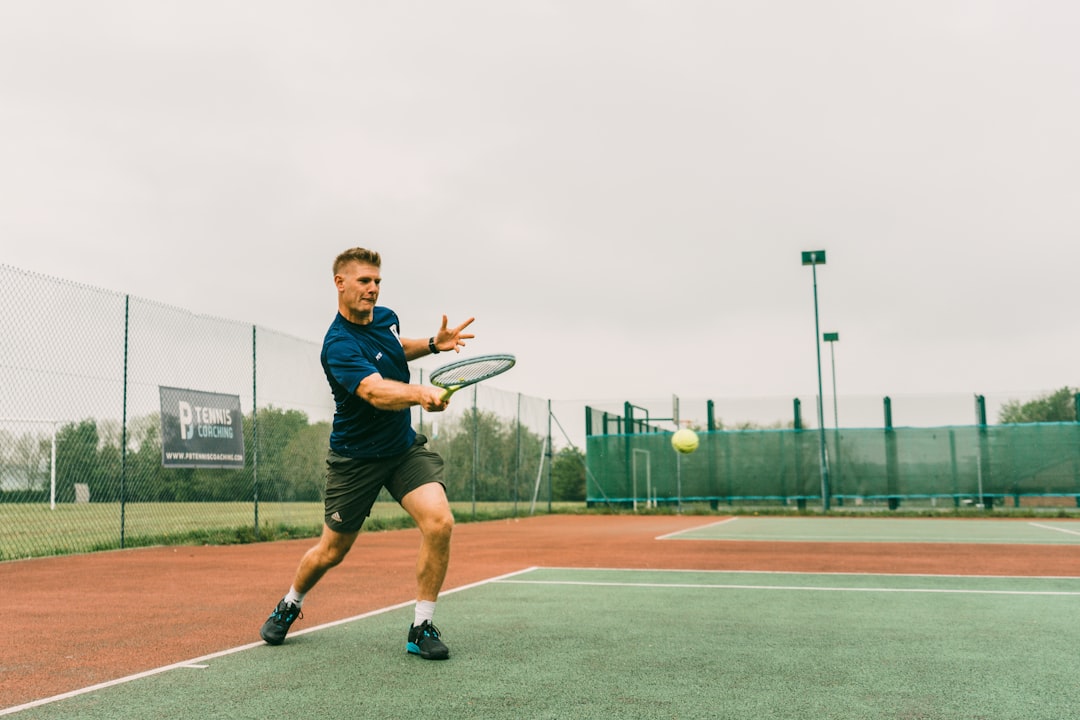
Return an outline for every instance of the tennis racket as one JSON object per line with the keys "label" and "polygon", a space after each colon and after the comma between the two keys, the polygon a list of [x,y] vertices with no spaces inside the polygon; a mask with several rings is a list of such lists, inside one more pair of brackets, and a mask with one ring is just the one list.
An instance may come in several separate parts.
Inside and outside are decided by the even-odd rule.
{"label": "tennis racket", "polygon": [[431,384],[444,389],[442,400],[446,400],[455,392],[463,388],[494,377],[512,368],[516,361],[515,356],[508,354],[494,354],[481,356],[451,363],[434,370],[429,377]]}

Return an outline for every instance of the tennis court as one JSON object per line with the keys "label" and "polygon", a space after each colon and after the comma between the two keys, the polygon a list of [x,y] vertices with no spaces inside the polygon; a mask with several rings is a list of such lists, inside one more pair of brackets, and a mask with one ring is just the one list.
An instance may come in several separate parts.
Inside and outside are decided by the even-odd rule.
{"label": "tennis court", "polygon": [[[454,564],[474,566],[443,596],[437,620],[454,655],[447,663],[429,663],[404,654],[404,630],[412,617],[408,595],[335,619],[323,599],[304,610],[325,620],[300,627],[281,648],[248,641],[153,666],[0,711],[18,718],[398,717],[524,718],[1058,718],[1070,716],[1080,701],[1080,661],[1072,640],[1080,594],[1075,539],[1070,533],[1043,529],[1057,542],[1021,539],[1022,521],[902,520],[901,529],[931,542],[890,540],[900,532],[890,519],[825,518],[554,517],[459,526]],[[393,531],[364,538],[386,550],[415,540],[411,531]],[[356,586],[328,590],[358,601]],[[243,631],[250,638],[261,618],[255,613]],[[261,610],[267,601],[261,587],[251,602]],[[1046,524],[1074,531],[1079,524],[1055,520]],[[942,572],[915,572],[934,561]],[[1007,539],[992,543],[985,539],[1000,531]],[[850,571],[830,557],[843,554]]]}

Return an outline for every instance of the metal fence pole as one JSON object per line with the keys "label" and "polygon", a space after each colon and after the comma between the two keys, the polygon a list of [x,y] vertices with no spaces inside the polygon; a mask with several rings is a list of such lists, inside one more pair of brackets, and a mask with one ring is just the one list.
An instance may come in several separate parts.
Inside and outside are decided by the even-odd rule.
{"label": "metal fence pole", "polygon": [[521,455],[522,451],[521,442],[522,427],[521,422],[521,414],[522,394],[517,392],[516,429],[516,452],[513,495],[513,513],[516,518],[518,511],[518,504],[520,477],[522,460]]}
{"label": "metal fence pole", "polygon": [[259,438],[258,439],[257,382],[257,326],[253,324],[252,329],[252,442],[253,446],[252,453],[252,469],[254,516],[254,533],[256,540],[260,539],[259,518],[258,456]]}
{"label": "metal fence pole", "polygon": [[128,392],[129,339],[130,295],[125,295],[124,333],[123,373],[122,392],[123,402],[122,419],[121,476],[120,489],[120,549],[125,548],[126,504],[126,456],[127,444],[126,440]]}
{"label": "metal fence pole", "polygon": [[552,464],[553,460],[552,445],[552,417],[551,400],[547,400],[547,447],[548,465],[547,469],[548,501],[548,513],[552,512]]}

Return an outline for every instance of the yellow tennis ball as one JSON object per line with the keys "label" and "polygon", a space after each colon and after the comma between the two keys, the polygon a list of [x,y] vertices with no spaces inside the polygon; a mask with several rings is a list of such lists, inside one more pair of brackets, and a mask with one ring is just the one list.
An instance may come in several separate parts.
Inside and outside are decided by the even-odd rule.
{"label": "yellow tennis ball", "polygon": [[671,439],[672,446],[675,450],[681,453],[688,454],[694,452],[697,448],[699,444],[699,439],[696,433],[688,428],[683,428],[674,433]]}

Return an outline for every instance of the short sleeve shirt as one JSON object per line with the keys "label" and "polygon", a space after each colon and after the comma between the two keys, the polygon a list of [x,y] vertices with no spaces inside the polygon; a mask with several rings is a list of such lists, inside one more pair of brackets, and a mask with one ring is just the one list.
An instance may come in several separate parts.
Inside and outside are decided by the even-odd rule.
{"label": "short sleeve shirt", "polygon": [[326,333],[321,354],[321,361],[335,400],[336,408],[330,442],[331,450],[340,455],[356,458],[378,458],[395,456],[405,452],[413,444],[415,433],[411,425],[411,412],[407,409],[394,411],[380,410],[360,398],[356,392],[362,380],[376,373],[387,379],[409,383],[410,373],[401,342],[399,318],[391,309],[375,306],[371,323],[364,325],[353,324],[338,313]]}

